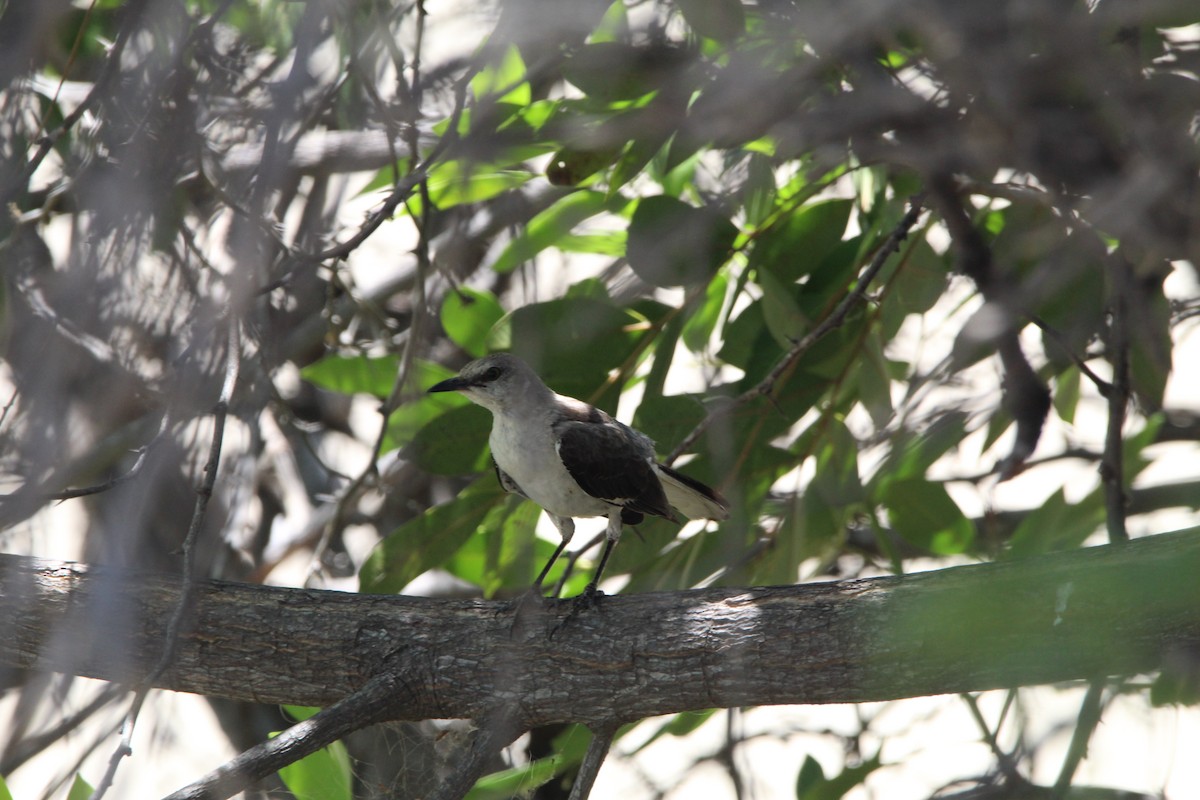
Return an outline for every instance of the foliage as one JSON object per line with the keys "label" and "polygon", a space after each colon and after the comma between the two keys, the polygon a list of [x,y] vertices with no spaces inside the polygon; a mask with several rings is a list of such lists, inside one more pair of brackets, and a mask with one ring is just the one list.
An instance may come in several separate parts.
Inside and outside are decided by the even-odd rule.
{"label": "foliage", "polygon": [[[657,440],[662,456],[731,499],[732,519],[701,530],[651,520],[620,542],[608,572],[628,577],[623,591],[773,583],[980,559],[1024,558],[1129,535],[1126,517],[1180,505],[1134,480],[1153,473],[1159,443],[1200,437],[1195,415],[1169,387],[1198,305],[1194,290],[1200,208],[1195,7],[1178,1],[1132,10],[1114,2],[857,4],[683,0],[653,4],[527,0],[500,4],[489,31],[457,55],[433,55],[454,30],[434,4],[138,1],[23,13],[18,3],[2,4],[0,32],[0,130],[6,344],[14,398],[5,409],[3,471],[15,488],[0,512],[14,526],[75,486],[103,486],[89,507],[88,553],[160,568],[185,544],[176,497],[202,483],[203,429],[215,405],[244,436],[227,438],[215,500],[228,519],[209,512],[199,569],[236,578],[268,576],[287,552],[309,548],[327,576],[356,571],[362,591],[398,592],[434,569],[487,596],[513,596],[527,587],[554,545],[537,535],[538,509],[499,490],[487,455],[488,414],[457,396],[424,392],[470,358],[506,349],[527,359],[554,389],[620,415]],[[583,760],[577,742],[480,783],[477,797],[499,796],[570,774]],[[811,757],[798,772],[797,798],[840,797],[890,768],[873,755],[829,778]],[[349,796],[350,769],[340,750],[282,775],[299,797],[307,769],[338,774],[337,796]],[[1187,670],[1144,691],[1147,702],[1195,702]],[[1034,755],[996,751],[996,774],[1009,781]],[[1079,458],[1102,478],[1065,477],[1048,466]],[[216,404],[230,364],[241,366],[232,404]],[[372,534],[371,552],[351,552],[352,525]],[[585,554],[572,574],[555,573],[575,591],[591,565]],[[689,734],[690,718],[680,717],[652,736]],[[316,507],[335,509],[307,540]],[[357,457],[330,452],[355,440]]]}

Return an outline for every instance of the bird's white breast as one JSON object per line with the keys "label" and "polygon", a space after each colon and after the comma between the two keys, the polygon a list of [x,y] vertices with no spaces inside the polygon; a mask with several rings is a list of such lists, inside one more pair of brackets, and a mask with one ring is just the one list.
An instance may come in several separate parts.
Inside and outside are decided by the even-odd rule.
{"label": "bird's white breast", "polygon": [[563,465],[557,450],[557,445],[550,424],[522,424],[503,414],[495,414],[489,441],[496,464],[517,483],[525,495],[552,514],[564,517],[606,516],[611,505],[590,496],[580,488]]}

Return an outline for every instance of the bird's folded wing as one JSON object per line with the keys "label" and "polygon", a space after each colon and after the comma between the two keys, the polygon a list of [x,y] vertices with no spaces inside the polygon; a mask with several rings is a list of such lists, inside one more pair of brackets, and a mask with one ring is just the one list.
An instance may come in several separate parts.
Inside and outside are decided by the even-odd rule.
{"label": "bird's folded wing", "polygon": [[558,454],[565,468],[584,491],[591,496],[637,512],[675,519],[651,457],[646,451],[648,447],[637,434],[614,421],[606,420],[601,422],[567,421],[556,426]]}

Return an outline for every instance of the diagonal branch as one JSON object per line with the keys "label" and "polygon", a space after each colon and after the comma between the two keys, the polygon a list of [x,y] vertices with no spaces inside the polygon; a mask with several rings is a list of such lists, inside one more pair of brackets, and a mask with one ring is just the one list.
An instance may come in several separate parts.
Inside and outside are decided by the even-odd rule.
{"label": "diagonal branch", "polygon": [[843,324],[852,308],[865,297],[866,290],[884,265],[891,254],[899,250],[900,245],[917,222],[923,209],[924,196],[919,194],[910,199],[910,208],[877,251],[869,266],[862,272],[854,286],[828,315],[806,335],[799,339],[760,382],[726,404],[708,414],[696,426],[671,452],[663,461],[669,465],[686,452],[707,429],[718,419],[731,413],[745,404],[758,398],[770,395],[778,381],[795,367],[796,362],[818,342]]}

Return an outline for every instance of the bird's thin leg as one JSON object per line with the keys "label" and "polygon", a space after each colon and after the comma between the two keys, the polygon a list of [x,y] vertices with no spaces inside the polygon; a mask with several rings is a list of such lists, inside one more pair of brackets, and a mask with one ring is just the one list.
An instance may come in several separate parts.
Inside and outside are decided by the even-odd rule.
{"label": "bird's thin leg", "polygon": [[584,592],[584,597],[593,598],[600,594],[598,584],[610,555],[620,537],[622,530],[621,508],[617,507],[609,515],[609,522],[606,532],[606,543],[599,563],[591,579]]}
{"label": "bird's thin leg", "polygon": [[542,589],[542,585],[553,566],[564,550],[568,542],[565,538],[556,549],[536,579],[533,585],[533,591],[540,594]]}
{"label": "bird's thin leg", "polygon": [[541,594],[543,583],[552,568],[573,537],[575,526],[572,518],[549,515],[558,530],[562,538],[560,543],[534,582],[532,589],[536,594]]}

